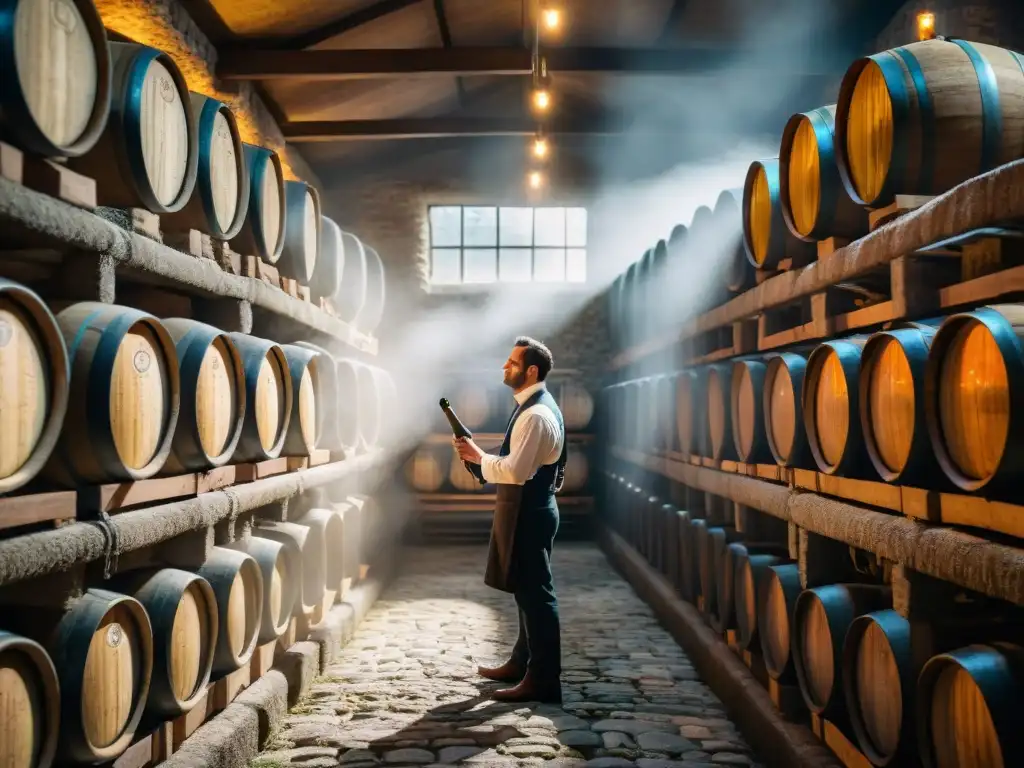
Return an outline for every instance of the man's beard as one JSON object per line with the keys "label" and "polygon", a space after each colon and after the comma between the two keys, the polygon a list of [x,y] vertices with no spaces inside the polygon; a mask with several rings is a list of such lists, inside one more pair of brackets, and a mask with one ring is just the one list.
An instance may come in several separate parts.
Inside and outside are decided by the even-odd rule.
{"label": "man's beard", "polygon": [[511,388],[516,389],[520,388],[525,381],[525,372],[521,371],[519,373],[511,376],[507,375],[504,378],[504,383]]}

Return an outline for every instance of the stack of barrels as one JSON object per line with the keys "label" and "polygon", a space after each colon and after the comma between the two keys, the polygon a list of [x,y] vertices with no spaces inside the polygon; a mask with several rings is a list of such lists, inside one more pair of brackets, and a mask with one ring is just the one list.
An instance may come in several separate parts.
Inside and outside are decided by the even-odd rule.
{"label": "stack of barrels", "polygon": [[286,180],[280,156],[274,150],[242,142],[235,115],[225,103],[190,90],[181,71],[169,54],[149,46],[109,40],[92,0],[62,1],[53,6],[43,0],[16,0],[6,12],[12,17],[0,32],[0,46],[11,53],[12,66],[0,76],[0,133],[16,146],[38,157],[65,160],[68,167],[95,179],[99,204],[119,208],[140,208],[159,215],[164,233],[198,231],[278,268],[280,274],[310,288],[313,300],[329,299],[339,318],[365,333],[374,333],[383,317],[386,275],[378,252],[322,214],[319,191],[304,182]]}
{"label": "stack of barrels", "polygon": [[722,191],[714,207],[715,226],[703,229],[710,210],[704,205],[697,209],[687,237],[685,268],[676,274],[670,238],[667,286],[643,267],[643,259],[630,266],[614,282],[608,292],[611,338],[616,351],[637,345],[668,330],[658,321],[663,303],[649,301],[652,289],[677,299],[681,285],[698,286],[714,303],[753,286],[755,271],[771,272],[804,266],[818,258],[818,243],[824,243],[826,254],[869,233],[869,211],[891,206],[897,195],[940,195],[966,180],[1024,156],[1024,105],[1018,95],[1024,87],[1024,53],[955,38],[938,38],[875,53],[850,64],[834,102],[793,114],[784,126],[777,156],[753,159],[738,189]]}
{"label": "stack of barrels", "polygon": [[209,683],[248,665],[258,645],[275,642],[289,628],[291,617],[305,617],[310,624],[322,618],[323,611],[360,578],[361,531],[375,525],[372,498],[353,495],[320,507],[311,507],[289,523],[257,522],[251,536],[213,549],[198,568],[146,568],[122,572],[62,605],[4,605],[0,634],[0,765],[47,766],[54,761],[97,764],[115,759],[145,727],[190,711],[204,699]]}
{"label": "stack of barrels", "polygon": [[308,343],[283,344],[246,334],[226,332],[188,318],[159,318],[131,307],[85,302],[72,304],[54,315],[36,293],[20,284],[0,279],[0,377],[13,384],[4,388],[0,417],[0,493],[10,493],[37,478],[61,487],[146,479],[161,474],[204,471],[230,463],[261,461],[284,456],[309,456],[319,448],[342,451],[375,449],[388,435],[387,414],[393,411],[394,389],[390,376],[380,368],[331,354]]}
{"label": "stack of barrels", "polygon": [[890,330],[833,339],[780,352],[756,354],[610,385],[601,395],[610,418],[606,427],[611,444],[650,453],[677,451],[684,455],[815,470],[827,474],[919,486],[935,490],[976,492],[1011,501],[1024,498],[1014,476],[1024,470],[1021,448],[1024,443],[1024,304],[988,305],[943,317],[897,323]]}

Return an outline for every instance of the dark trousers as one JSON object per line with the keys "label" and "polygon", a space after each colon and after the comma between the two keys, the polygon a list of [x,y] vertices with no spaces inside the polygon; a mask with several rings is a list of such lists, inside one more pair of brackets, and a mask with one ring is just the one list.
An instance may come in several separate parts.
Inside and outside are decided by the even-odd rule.
{"label": "dark trousers", "polygon": [[558,526],[557,506],[544,509],[534,509],[520,513],[520,521],[517,527],[514,558],[517,577],[514,595],[519,611],[519,634],[512,653],[513,659],[528,666],[532,676],[541,680],[557,679],[561,671],[560,636],[560,620],[550,563],[553,542]]}

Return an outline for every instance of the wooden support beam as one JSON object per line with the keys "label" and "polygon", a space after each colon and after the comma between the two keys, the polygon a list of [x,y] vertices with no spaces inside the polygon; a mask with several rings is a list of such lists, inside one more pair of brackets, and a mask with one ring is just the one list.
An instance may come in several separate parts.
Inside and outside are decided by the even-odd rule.
{"label": "wooden support beam", "polygon": [[[454,48],[443,0],[433,0],[434,13],[443,47],[446,49]],[[457,97],[460,107],[464,106],[466,95],[464,83],[461,77],[456,77],[456,83]]]}
{"label": "wooden support beam", "polygon": [[[382,140],[480,136],[533,136],[536,131],[536,120],[527,116],[506,118],[472,118],[462,117],[406,118],[375,120],[289,122],[281,126],[283,134],[289,142],[322,142],[356,140]],[[549,134],[617,135],[626,132],[630,127],[628,121],[612,118],[594,119],[575,118],[555,119],[545,124],[544,131]]]}
{"label": "wooden support beam", "polygon": [[[247,44],[243,47],[227,47],[220,54],[217,75],[225,80],[314,79],[358,79],[468,75],[499,75],[520,76],[532,74],[531,51],[518,47],[476,47],[454,48],[317,50],[296,51],[284,50],[261,50]],[[683,48],[663,49],[554,48],[544,53],[549,71],[573,73],[703,74],[743,62],[742,51],[719,46],[695,45]],[[821,71],[789,72],[785,74],[811,76],[833,76],[837,73],[830,67],[820,67]]]}

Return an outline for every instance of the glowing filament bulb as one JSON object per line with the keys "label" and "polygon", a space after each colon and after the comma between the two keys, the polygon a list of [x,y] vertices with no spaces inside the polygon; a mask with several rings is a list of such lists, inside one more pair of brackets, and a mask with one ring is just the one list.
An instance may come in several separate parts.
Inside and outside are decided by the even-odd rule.
{"label": "glowing filament bulb", "polygon": [[918,39],[922,41],[934,39],[936,35],[935,28],[935,14],[930,12],[922,12],[917,15]]}
{"label": "glowing filament bulb", "polygon": [[542,13],[542,17],[544,25],[547,29],[552,30],[557,29],[560,23],[560,10],[553,8],[545,8]]}
{"label": "glowing filament bulb", "polygon": [[533,153],[535,157],[540,158],[546,157],[548,153],[548,144],[546,140],[542,138],[536,138],[533,145]]}
{"label": "glowing filament bulb", "polygon": [[542,186],[543,182],[543,176],[539,171],[534,171],[529,174],[528,180],[529,184],[532,189],[538,189]]}
{"label": "glowing filament bulb", "polygon": [[545,89],[541,88],[534,91],[533,98],[534,106],[539,110],[546,110],[549,108],[551,101],[551,94]]}

